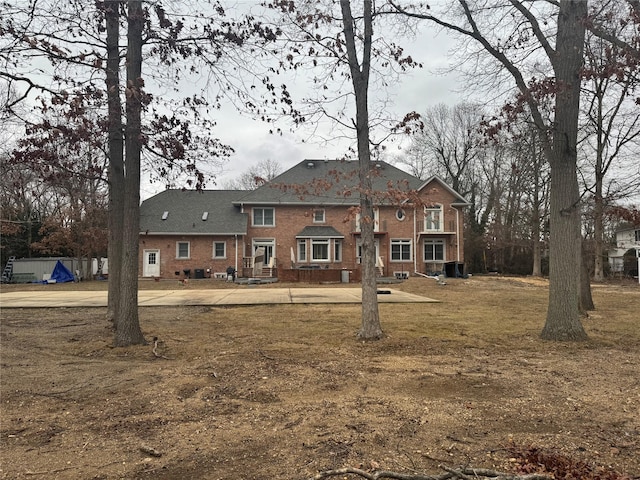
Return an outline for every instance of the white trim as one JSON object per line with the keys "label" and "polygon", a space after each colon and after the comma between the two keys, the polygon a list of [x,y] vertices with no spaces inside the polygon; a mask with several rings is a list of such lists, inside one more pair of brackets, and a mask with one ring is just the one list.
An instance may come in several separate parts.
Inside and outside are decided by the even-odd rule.
{"label": "white trim", "polygon": [[[215,259],[226,259],[227,257],[227,246],[226,241],[213,241],[213,252],[212,258]],[[216,253],[216,244],[222,244],[224,252],[223,251],[223,256],[217,256]]]}
{"label": "white trim", "polygon": [[[252,227],[263,228],[271,228],[276,226],[276,222],[275,207],[270,207],[264,206],[266,207],[252,207],[251,216]],[[258,210],[262,210],[262,220],[264,223],[264,211],[271,210],[273,215],[272,217],[273,223],[271,224],[255,224],[255,212]]]}
{"label": "white trim", "polygon": [[[423,240],[423,259],[425,263],[442,263],[446,262],[447,255],[446,248],[446,240],[442,238],[427,238]],[[442,259],[426,259],[427,244],[434,246],[440,244],[442,245]],[[436,252],[433,249],[432,252]]]}
{"label": "white trim", "polygon": [[[153,277],[160,276],[160,249],[143,249],[143,277]],[[153,269],[149,268],[151,264],[148,263],[148,257],[151,253],[155,254],[155,263],[153,264],[154,268]]]}
{"label": "white trim", "polygon": [[[314,209],[312,212],[312,219],[314,224],[322,224],[326,223],[326,214],[325,209]],[[322,214],[322,219],[317,221],[316,217],[316,213],[320,213],[321,212]]]}
{"label": "white trim", "polygon": [[[188,260],[192,257],[190,257],[191,252],[190,243],[189,241],[176,241],[176,251],[175,258],[181,260]],[[187,244],[188,252],[187,256],[185,257],[179,256],[180,252],[179,245],[181,244]]]}
{"label": "white trim", "polygon": [[[424,232],[432,233],[435,232],[439,233],[444,231],[444,206],[441,204],[434,204],[434,206],[424,206],[424,217],[423,224]],[[432,225],[436,223],[432,218],[434,213],[438,213],[437,218],[437,223],[436,228],[428,228],[427,221],[428,217]]]}
{"label": "white trim", "polygon": [[[332,254],[331,242],[330,239],[324,239],[311,237],[310,242],[310,261],[315,262],[331,262]],[[326,258],[315,258],[314,253],[315,255],[314,246],[319,245],[326,246],[326,254],[327,252]]]}
{"label": "white trim", "polygon": [[[405,263],[413,261],[413,243],[411,239],[401,238],[391,238],[389,245],[389,254],[390,262],[397,263]],[[393,259],[393,250],[394,244],[400,245],[400,259]],[[403,250],[402,246],[409,244],[409,258],[407,259],[402,258]]]}

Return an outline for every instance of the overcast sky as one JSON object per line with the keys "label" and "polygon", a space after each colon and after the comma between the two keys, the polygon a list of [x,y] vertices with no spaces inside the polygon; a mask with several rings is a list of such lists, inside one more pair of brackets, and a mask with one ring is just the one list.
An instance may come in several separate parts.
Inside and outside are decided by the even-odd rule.
{"label": "overcast sky", "polygon": [[[217,174],[215,182],[207,182],[207,188],[223,188],[226,182],[235,178],[255,164],[267,159],[277,160],[284,171],[307,158],[332,159],[341,158],[352,143],[344,139],[336,139],[328,143],[322,141],[310,133],[312,128],[318,128],[318,133],[325,137],[331,137],[330,125],[313,124],[291,133],[287,124],[278,125],[284,131],[282,135],[268,133],[274,126],[239,114],[228,104],[219,113],[215,134],[221,141],[235,148],[235,153]],[[445,74],[440,71],[448,66],[454,41],[443,32],[439,32],[432,26],[424,24],[413,39],[398,41],[416,61],[423,64],[423,68],[410,71],[401,75],[398,83],[389,87],[387,91],[372,91],[369,95],[379,95],[390,99],[390,109],[400,120],[407,112],[416,111],[422,114],[428,107],[441,103],[452,105],[468,99],[461,92],[460,82],[453,73]],[[165,186],[159,183],[151,184],[145,181],[141,193],[143,199],[162,191]],[[388,149],[391,156],[401,153],[401,144],[396,142]]]}

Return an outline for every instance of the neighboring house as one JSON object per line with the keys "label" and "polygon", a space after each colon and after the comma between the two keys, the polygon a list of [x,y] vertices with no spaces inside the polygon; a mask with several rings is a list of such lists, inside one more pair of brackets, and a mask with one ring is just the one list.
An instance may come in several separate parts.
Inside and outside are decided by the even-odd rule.
{"label": "neighboring house", "polygon": [[[140,269],[142,276],[166,278],[185,275],[186,270],[191,277],[224,277],[227,267],[233,267],[242,276],[276,276],[285,279],[296,279],[296,272],[326,270],[325,279],[341,279],[340,272],[346,270],[352,273],[351,279],[359,279],[361,249],[358,207],[359,201],[357,162],[330,160],[305,160],[253,191],[164,191],[141,204]],[[382,276],[407,276],[415,272],[432,273],[443,271],[446,263],[463,264],[463,208],[470,204],[437,176],[424,182],[385,162],[376,162],[373,166],[372,182],[376,200],[374,232],[378,273]],[[391,200],[393,191],[416,191],[421,200],[420,206],[404,201],[400,205]],[[253,271],[255,251],[261,247],[264,254],[264,269],[257,274]]]}
{"label": "neighboring house", "polygon": [[628,223],[620,226],[616,232],[616,248],[611,249],[608,254],[610,268],[612,273],[631,275],[637,276],[640,260],[637,259],[640,251],[640,225],[635,225]]}

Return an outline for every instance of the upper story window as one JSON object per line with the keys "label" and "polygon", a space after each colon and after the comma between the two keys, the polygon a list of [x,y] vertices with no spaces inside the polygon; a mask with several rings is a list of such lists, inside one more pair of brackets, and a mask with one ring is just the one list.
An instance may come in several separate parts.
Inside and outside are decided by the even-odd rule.
{"label": "upper story window", "polygon": [[638,229],[634,231],[634,235],[635,241],[636,243],[640,243],[640,229]]}
{"label": "upper story window", "polygon": [[317,209],[313,211],[313,223],[325,223],[325,210],[323,209]]}
{"label": "upper story window", "polygon": [[442,205],[433,205],[435,206],[425,207],[424,210],[424,231],[443,231]]}
{"label": "upper story window", "polygon": [[[379,223],[380,225],[379,216],[379,210],[378,208],[374,208],[374,220],[373,218],[374,226],[374,232],[379,232]],[[362,218],[360,213],[359,212],[356,216],[356,231],[359,232],[361,231],[361,224]]]}
{"label": "upper story window", "polygon": [[397,220],[402,221],[406,218],[406,216],[405,211],[401,208],[400,208],[396,210],[396,216]]}
{"label": "upper story window", "polygon": [[253,208],[252,223],[253,226],[275,226],[275,217],[274,208],[270,207],[271,208]]}
{"label": "upper story window", "polygon": [[188,242],[177,242],[176,245],[176,258],[181,259],[186,259],[190,258],[190,243]]}

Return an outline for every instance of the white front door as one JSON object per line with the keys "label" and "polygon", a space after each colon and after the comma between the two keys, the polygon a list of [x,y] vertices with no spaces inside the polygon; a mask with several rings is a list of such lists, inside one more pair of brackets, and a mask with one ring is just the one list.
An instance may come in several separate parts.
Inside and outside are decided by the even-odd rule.
{"label": "white front door", "polygon": [[260,247],[264,247],[264,265],[265,267],[270,265],[271,259],[275,257],[275,239],[253,239],[253,254],[255,257],[256,250]]}
{"label": "white front door", "polygon": [[160,250],[143,250],[143,277],[160,277]]}
{"label": "white front door", "polygon": [[[380,248],[379,239],[375,237],[374,241],[375,255],[376,262],[376,266],[381,266],[379,265],[378,265],[380,257]],[[362,260],[362,243],[361,239],[358,239],[357,244],[357,250],[356,255],[357,259],[357,263],[360,264]]]}

